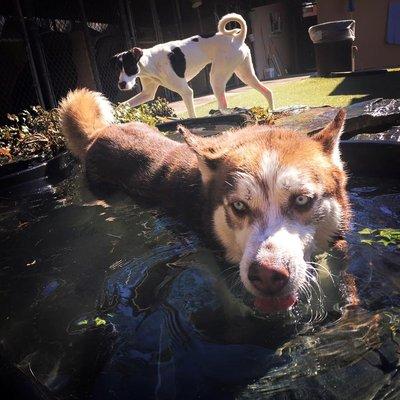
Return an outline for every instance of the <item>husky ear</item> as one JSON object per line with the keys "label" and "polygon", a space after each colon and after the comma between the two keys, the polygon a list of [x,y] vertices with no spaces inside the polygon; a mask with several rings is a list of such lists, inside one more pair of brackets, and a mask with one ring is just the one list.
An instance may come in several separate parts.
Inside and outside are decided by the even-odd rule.
{"label": "husky ear", "polygon": [[340,137],[343,131],[346,115],[346,111],[342,107],[338,112],[333,121],[329,123],[326,127],[312,137],[316,141],[322,144],[323,149],[326,154],[332,157],[333,161],[340,164],[341,163],[339,149]]}
{"label": "husky ear", "polygon": [[186,143],[192,152],[193,151],[196,155],[198,160],[200,172],[201,172],[203,182],[206,184],[210,181],[222,158],[226,151],[223,151],[219,148],[213,142],[211,138],[206,138],[196,135],[192,133],[186,128],[181,125],[177,127],[179,133],[182,135]]}

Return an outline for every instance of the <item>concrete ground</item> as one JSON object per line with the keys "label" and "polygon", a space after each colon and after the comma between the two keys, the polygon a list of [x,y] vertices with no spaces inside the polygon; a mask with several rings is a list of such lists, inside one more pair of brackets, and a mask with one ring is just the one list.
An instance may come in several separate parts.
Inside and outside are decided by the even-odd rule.
{"label": "concrete ground", "polygon": [[[272,88],[277,85],[288,82],[301,80],[310,76],[308,73],[303,75],[298,75],[275,79],[274,80],[262,81],[263,84],[269,88]],[[194,103],[195,107],[197,107],[212,102],[215,98],[214,93],[209,95],[202,96],[194,99]],[[186,111],[186,108],[182,100],[168,104],[174,109],[176,114],[180,114]],[[229,97],[235,94],[239,93],[244,92],[250,89],[249,85],[229,90],[225,93],[228,101],[228,107],[229,105]]]}

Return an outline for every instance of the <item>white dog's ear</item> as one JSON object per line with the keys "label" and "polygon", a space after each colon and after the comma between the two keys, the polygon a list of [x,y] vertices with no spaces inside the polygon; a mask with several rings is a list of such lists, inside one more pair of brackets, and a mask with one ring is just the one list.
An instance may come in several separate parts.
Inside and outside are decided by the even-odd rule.
{"label": "white dog's ear", "polygon": [[130,50],[134,57],[136,61],[140,61],[138,60],[142,57],[143,53],[143,50],[137,47],[135,47]]}
{"label": "white dog's ear", "polygon": [[314,140],[322,144],[323,150],[327,155],[331,156],[334,162],[340,165],[341,164],[340,157],[339,148],[340,138],[344,128],[346,113],[345,109],[341,108],[333,120],[326,127],[316,134],[312,136]]}
{"label": "white dog's ear", "polygon": [[205,138],[194,134],[182,125],[178,125],[177,130],[183,137],[188,146],[196,155],[198,160],[200,172],[201,172],[203,182],[206,184],[211,180],[222,159],[226,152],[218,146],[216,144],[214,138]]}

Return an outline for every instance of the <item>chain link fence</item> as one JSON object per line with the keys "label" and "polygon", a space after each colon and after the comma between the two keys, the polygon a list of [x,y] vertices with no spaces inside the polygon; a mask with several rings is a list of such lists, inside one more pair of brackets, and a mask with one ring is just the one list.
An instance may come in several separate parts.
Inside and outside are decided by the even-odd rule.
{"label": "chain link fence", "polygon": [[6,7],[0,6],[0,120],[4,123],[7,113],[16,113],[32,105],[39,104],[47,108],[56,107],[59,101],[69,90],[79,87],[86,87],[101,91],[113,102],[124,101],[133,94],[118,91],[116,75],[110,61],[113,55],[130,47],[130,32],[123,32],[124,24],[122,20],[121,5],[123,1],[64,0],[42,1],[17,0]]}
{"label": "chain link fence", "polygon": [[[143,48],[148,48],[158,43],[206,32],[215,32],[219,14],[224,13],[230,8],[221,0],[218,7],[214,2],[203,2],[201,10],[193,7],[191,1],[169,0],[12,0],[0,3],[0,122],[4,122],[7,113],[16,113],[32,105],[39,104],[46,108],[56,107],[59,101],[69,90],[79,87],[86,87],[100,91],[113,102],[123,101],[133,96],[134,92],[123,92],[118,89],[116,73],[111,63],[111,57],[115,54],[136,45]],[[207,69],[192,80],[191,84],[196,94],[204,94],[210,91]],[[181,99],[178,95],[161,87],[156,94],[171,101]]]}
{"label": "chain link fence", "polygon": [[39,100],[35,88],[24,41],[24,36],[17,17],[0,15],[0,122],[4,121],[6,114],[21,110],[33,104],[38,104]]}

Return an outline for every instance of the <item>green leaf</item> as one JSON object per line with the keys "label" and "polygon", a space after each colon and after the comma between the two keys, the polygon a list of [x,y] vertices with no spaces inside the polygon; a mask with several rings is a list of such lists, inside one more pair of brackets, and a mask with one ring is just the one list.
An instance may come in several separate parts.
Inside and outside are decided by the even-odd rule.
{"label": "green leaf", "polygon": [[96,317],[94,321],[95,322],[95,326],[107,325],[106,324],[106,320],[103,319],[99,317]]}
{"label": "green leaf", "polygon": [[396,239],[400,240],[400,230],[398,229],[386,228],[388,229],[383,229],[379,231],[379,235],[383,237],[386,237],[392,239]]}
{"label": "green leaf", "polygon": [[78,326],[86,325],[88,324],[88,320],[86,319],[84,320],[82,320],[77,323]]}
{"label": "green leaf", "polygon": [[370,235],[375,233],[376,231],[377,230],[373,230],[369,228],[365,228],[357,232],[361,235]]}
{"label": "green leaf", "polygon": [[381,239],[377,241],[377,243],[381,243],[382,244],[386,247],[390,244],[396,244],[396,242],[392,240],[385,239]]}
{"label": "green leaf", "polygon": [[362,244],[372,245],[374,241],[370,239],[364,239],[362,240],[361,241]]}

